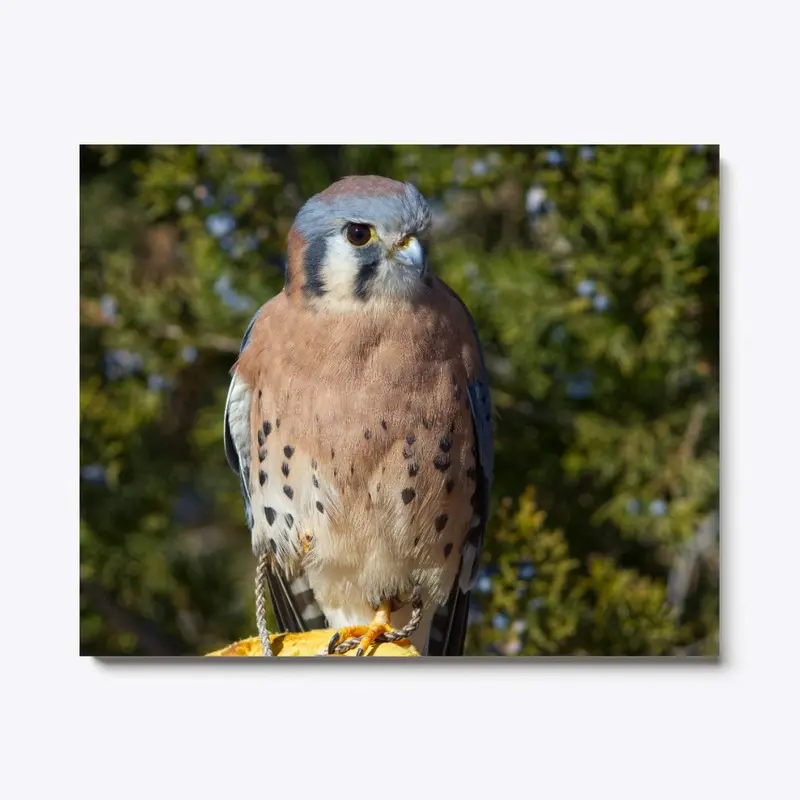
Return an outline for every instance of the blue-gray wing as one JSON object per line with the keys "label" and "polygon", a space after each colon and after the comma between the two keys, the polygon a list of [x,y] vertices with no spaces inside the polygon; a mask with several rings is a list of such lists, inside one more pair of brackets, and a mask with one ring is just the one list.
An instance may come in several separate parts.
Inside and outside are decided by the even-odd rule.
{"label": "blue-gray wing", "polygon": [[470,591],[474,586],[480,566],[481,556],[490,513],[490,500],[493,475],[494,454],[493,413],[483,349],[475,322],[466,306],[452,289],[442,282],[447,291],[458,301],[467,317],[480,357],[480,372],[468,386],[468,390],[476,447],[476,489],[472,520],[461,553],[461,563],[459,575],[447,602],[437,610],[432,626],[429,650],[429,655],[462,656],[468,621]]}
{"label": "blue-gray wing", "polygon": [[[254,521],[248,486],[250,466],[250,412],[251,390],[242,379],[234,375],[230,384],[225,406],[223,439],[226,458],[231,468],[239,477],[245,515],[248,527],[252,531]],[[248,343],[252,329],[261,311],[260,308],[248,324],[240,348],[240,356]]]}
{"label": "blue-gray wing", "polygon": [[[236,402],[237,377],[234,377],[231,382],[226,402],[224,416],[224,445],[226,458],[232,470],[241,476],[242,470],[242,457],[246,455],[249,461],[249,449],[245,447],[246,453],[241,451],[234,439],[231,428],[231,423],[237,424],[243,421],[249,425],[249,407],[241,408]],[[260,307],[249,323],[245,331],[240,348],[239,355],[243,352],[249,342],[252,329],[262,310]],[[249,493],[246,498],[249,500]]]}
{"label": "blue-gray wing", "polygon": [[459,584],[464,592],[474,586],[479,568],[485,535],[490,513],[490,497],[493,478],[494,438],[492,422],[492,407],[487,378],[484,365],[483,376],[469,385],[469,392],[477,449],[477,490],[474,508],[475,520],[467,535],[462,553],[465,567],[461,574]]}

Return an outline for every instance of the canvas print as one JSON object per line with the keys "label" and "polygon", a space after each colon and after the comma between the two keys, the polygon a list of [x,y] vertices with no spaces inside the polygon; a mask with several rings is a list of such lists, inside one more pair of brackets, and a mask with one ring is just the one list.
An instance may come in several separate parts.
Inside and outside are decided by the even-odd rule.
{"label": "canvas print", "polygon": [[719,645],[719,149],[716,145],[337,145],[91,145],[80,147],[80,652],[89,656],[315,657],[718,657]]}

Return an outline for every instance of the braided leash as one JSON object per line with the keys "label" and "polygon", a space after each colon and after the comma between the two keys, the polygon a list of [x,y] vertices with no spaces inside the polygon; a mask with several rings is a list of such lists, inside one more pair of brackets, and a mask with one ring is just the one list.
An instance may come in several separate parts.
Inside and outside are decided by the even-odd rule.
{"label": "braided leash", "polygon": [[256,619],[259,636],[262,647],[262,652],[264,657],[271,657],[270,636],[266,622],[266,597],[267,579],[268,557],[267,553],[261,553],[258,559],[255,582],[256,602]]}
{"label": "braided leash", "polygon": [[[420,586],[415,586],[412,595],[412,614],[408,623],[402,628],[384,633],[374,639],[374,644],[385,643],[391,643],[406,639],[417,629],[422,619],[423,605]],[[353,637],[342,642],[336,643],[334,647],[328,647],[319,655],[341,655],[358,646],[362,640],[358,637]]]}

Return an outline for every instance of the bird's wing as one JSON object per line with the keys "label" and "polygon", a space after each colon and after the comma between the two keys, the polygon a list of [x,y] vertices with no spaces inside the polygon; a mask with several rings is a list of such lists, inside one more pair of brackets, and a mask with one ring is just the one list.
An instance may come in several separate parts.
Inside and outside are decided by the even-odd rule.
{"label": "bird's wing", "polygon": [[[254,521],[249,485],[251,453],[251,422],[250,418],[252,387],[234,373],[227,396],[224,415],[224,447],[227,460],[232,470],[239,475],[240,485],[248,527],[252,532]],[[304,576],[300,574],[290,580],[277,563],[273,562],[268,568],[267,578],[272,604],[280,632],[300,632],[311,629],[328,627],[325,617],[314,598],[313,592]],[[252,318],[245,332],[240,349],[240,355],[248,345],[253,327],[262,311],[263,307]]]}
{"label": "bird's wing", "polygon": [[492,423],[492,406],[483,351],[476,325],[468,309],[455,292],[442,282],[444,287],[463,309],[472,331],[480,358],[480,371],[468,388],[476,447],[476,493],[473,518],[462,548],[459,574],[447,602],[437,609],[432,625],[429,649],[429,655],[456,656],[463,655],[469,611],[469,596],[477,578],[490,509],[490,497],[493,474],[494,450],[494,437]]}

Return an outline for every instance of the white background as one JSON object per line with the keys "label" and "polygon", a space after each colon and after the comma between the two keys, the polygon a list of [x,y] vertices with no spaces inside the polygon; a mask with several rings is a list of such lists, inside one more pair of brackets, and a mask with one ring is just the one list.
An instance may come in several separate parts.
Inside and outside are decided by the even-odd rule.
{"label": "white background", "polygon": [[[78,794],[83,798],[380,796],[590,798],[798,797],[798,569],[800,563],[798,393],[798,89],[797,4],[683,2],[433,3],[378,4],[215,2],[45,2],[6,0],[0,4],[0,293],[2,336],[3,509],[0,553],[2,794],[15,798]],[[372,142],[721,143],[723,159],[722,346],[723,362],[722,664],[558,663],[414,664],[263,662],[114,665],[78,657],[78,143],[153,142]]]}

